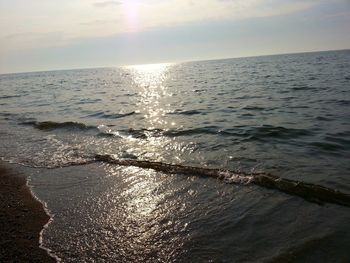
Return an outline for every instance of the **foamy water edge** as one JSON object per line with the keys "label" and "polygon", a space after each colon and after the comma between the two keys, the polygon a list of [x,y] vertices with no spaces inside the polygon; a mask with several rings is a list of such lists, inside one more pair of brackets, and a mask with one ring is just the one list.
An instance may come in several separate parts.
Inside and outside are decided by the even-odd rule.
{"label": "foamy water edge", "polygon": [[54,216],[48,208],[47,203],[43,201],[37,196],[33,190],[33,186],[29,184],[31,180],[30,177],[27,177],[26,180],[26,185],[28,188],[30,193],[34,199],[40,203],[41,203],[43,209],[45,213],[49,216],[49,220],[47,222],[43,227],[39,234],[39,248],[45,250],[48,255],[56,260],[58,263],[62,261],[62,259],[57,256],[50,248],[46,247],[43,243],[43,234],[44,232],[49,226],[53,221]]}

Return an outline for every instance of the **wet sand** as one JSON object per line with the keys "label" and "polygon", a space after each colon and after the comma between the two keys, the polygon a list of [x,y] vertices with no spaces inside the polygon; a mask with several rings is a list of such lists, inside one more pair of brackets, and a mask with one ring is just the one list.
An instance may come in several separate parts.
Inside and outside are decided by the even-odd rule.
{"label": "wet sand", "polygon": [[0,262],[55,262],[55,259],[49,256],[47,252],[39,247],[39,242],[40,232],[49,219],[49,217],[45,212],[41,203],[32,196],[29,189],[26,184],[25,176],[16,174],[15,171],[5,165],[0,163],[0,250]]}

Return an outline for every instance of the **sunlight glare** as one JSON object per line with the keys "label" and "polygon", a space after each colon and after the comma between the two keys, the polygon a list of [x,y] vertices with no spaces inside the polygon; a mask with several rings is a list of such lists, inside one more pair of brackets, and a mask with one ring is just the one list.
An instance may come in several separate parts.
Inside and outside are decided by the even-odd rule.
{"label": "sunlight glare", "polygon": [[122,8],[123,6],[123,10],[125,17],[126,29],[129,31],[137,31],[139,26],[139,22],[140,14],[139,15],[140,7],[140,0],[126,0],[128,1],[123,1]]}
{"label": "sunlight glare", "polygon": [[144,113],[144,117],[147,119],[150,126],[149,128],[157,128],[161,127],[163,128],[167,126],[167,121],[163,118],[169,110],[167,106],[167,101],[171,95],[168,88],[165,84],[165,80],[167,79],[167,73],[171,64],[150,64],[146,65],[137,65],[125,67],[132,73],[133,80],[136,85],[138,90],[141,97],[139,104],[139,111]]}

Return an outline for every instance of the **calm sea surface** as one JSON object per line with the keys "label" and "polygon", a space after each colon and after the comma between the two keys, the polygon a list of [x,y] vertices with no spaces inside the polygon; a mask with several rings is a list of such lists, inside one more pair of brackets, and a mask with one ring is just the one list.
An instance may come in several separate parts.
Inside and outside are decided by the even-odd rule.
{"label": "calm sea surface", "polygon": [[43,234],[43,244],[65,262],[350,262],[350,208],[330,204],[320,205],[270,189],[244,184],[232,184],[227,180],[180,175],[170,175],[148,169],[121,166],[98,162],[89,164],[97,154],[107,154],[119,159],[143,160],[237,171],[270,173],[276,176],[321,185],[350,194],[350,51],[337,51],[171,64],[164,64],[0,75],[0,158],[19,165],[30,175],[30,183],[38,197],[46,203],[54,219]]}

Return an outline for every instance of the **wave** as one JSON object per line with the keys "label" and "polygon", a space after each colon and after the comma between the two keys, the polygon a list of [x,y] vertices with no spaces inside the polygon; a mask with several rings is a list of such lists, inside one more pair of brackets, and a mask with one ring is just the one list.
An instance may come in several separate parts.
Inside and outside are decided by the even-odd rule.
{"label": "wave", "polygon": [[99,112],[86,116],[87,117],[96,117],[104,119],[116,119],[125,117],[136,114],[136,112],[134,111],[126,113],[111,113]]}
{"label": "wave", "polygon": [[254,111],[264,111],[265,109],[264,107],[254,106],[246,106],[242,108],[243,110]]}
{"label": "wave", "polygon": [[344,105],[345,106],[350,105],[350,100],[336,100],[336,103],[340,105]]}
{"label": "wave", "polygon": [[250,129],[245,133],[251,136],[250,139],[254,139],[273,138],[286,138],[284,139],[294,138],[302,136],[305,136],[312,135],[312,132],[308,130],[303,129],[287,128],[279,126],[264,125],[264,126],[259,127],[255,127],[251,129]]}
{"label": "wave", "polygon": [[209,126],[191,129],[181,130],[169,130],[164,132],[164,135],[169,136],[186,136],[200,134],[208,134],[226,136],[240,137],[244,138],[248,140],[262,140],[266,138],[278,138],[285,139],[296,138],[301,136],[305,136],[312,135],[311,131],[303,129],[299,129],[287,128],[279,126],[263,125],[265,126],[247,128],[243,127],[236,127],[229,129],[221,129],[216,126]]}
{"label": "wave", "polygon": [[[312,131],[303,129],[287,128],[279,126],[265,125],[257,127],[251,127],[239,126],[228,129],[222,129],[218,126],[207,126],[190,129],[147,129],[143,128],[139,129],[124,129],[114,130],[109,127],[104,125],[96,126],[91,126],[78,122],[64,122],[44,121],[42,122],[32,121],[21,122],[22,125],[30,125],[37,129],[44,131],[50,131],[58,129],[75,130],[84,131],[89,130],[93,130],[97,132],[97,136],[116,137],[131,137],[139,139],[146,139],[152,137],[160,137],[164,136],[169,137],[192,136],[199,135],[209,135],[220,136],[237,137],[246,141],[263,140],[272,138],[279,139],[293,139],[302,136],[308,136],[313,134]],[[134,113],[127,113],[130,115]]]}
{"label": "wave", "polygon": [[177,129],[167,130],[162,133],[166,136],[172,137],[183,136],[187,136],[199,134],[218,134],[219,130],[220,131],[219,127],[215,126],[204,126],[206,127],[202,127],[190,129]]}
{"label": "wave", "polygon": [[311,131],[303,129],[287,128],[279,126],[263,125],[265,126],[245,128],[241,126],[228,129],[221,129],[216,126],[209,126],[183,130],[170,130],[164,131],[164,135],[172,137],[181,136],[187,136],[200,134],[204,134],[226,136],[239,137],[243,138],[247,140],[263,140],[266,138],[270,138],[287,139],[296,138],[302,136],[308,136],[313,134]]}
{"label": "wave", "polygon": [[160,137],[162,136],[171,137],[190,136],[199,134],[224,135],[234,135],[234,134],[220,130],[217,126],[206,126],[208,127],[203,127],[191,129],[171,129],[167,130],[159,129],[131,129],[133,128],[120,130],[115,131],[110,129],[102,129],[99,127],[100,131],[99,136],[104,136],[108,137],[113,136],[121,137],[130,136],[134,138],[141,139],[146,139],[150,137]]}
{"label": "wave", "polygon": [[338,143],[319,142],[318,142],[311,142],[310,145],[318,148],[325,151],[336,151],[346,149],[344,146]]}
{"label": "wave", "polygon": [[27,125],[31,125],[35,128],[44,131],[49,131],[57,129],[75,129],[82,130],[97,129],[97,128],[93,126],[89,126],[85,124],[77,122],[60,122],[46,121],[42,122],[31,121],[27,122],[23,122],[20,124]]}
{"label": "wave", "polygon": [[332,121],[333,119],[322,116],[318,116],[314,119],[316,120],[321,121]]}
{"label": "wave", "polygon": [[174,115],[185,115],[189,116],[194,115],[204,115],[207,113],[199,110],[188,110],[184,111],[180,110],[175,110],[174,112],[170,112],[169,114]]}
{"label": "wave", "polygon": [[15,98],[22,97],[22,95],[2,95],[4,96],[0,96],[0,99],[4,99]]}
{"label": "wave", "polygon": [[340,147],[345,149],[348,146],[350,146],[350,140],[348,139],[343,138],[331,135],[326,135],[324,139],[329,142],[338,144],[339,146],[340,144]]}
{"label": "wave", "polygon": [[[58,129],[88,131],[92,130],[97,132],[96,135],[101,137],[128,137],[130,136],[134,138],[141,139],[145,139],[151,137],[159,137],[165,135],[165,130],[159,129],[132,129],[134,128],[127,129],[123,129],[115,130],[110,128],[110,126],[102,125],[97,126],[89,125],[83,123],[77,122],[63,122],[45,121],[41,122],[28,120],[20,123],[22,125],[27,125],[32,126],[37,129],[44,131],[50,131]],[[8,116],[0,113],[0,117],[1,115]]]}
{"label": "wave", "polygon": [[6,112],[0,112],[0,116],[7,117],[16,116],[17,114]]}
{"label": "wave", "polygon": [[242,138],[246,140],[263,140],[267,138],[287,139],[296,138],[302,136],[307,136],[312,135],[311,131],[303,129],[297,129],[275,126],[263,125],[265,126],[248,128],[242,127],[237,127],[229,129],[221,129],[217,126],[207,126],[190,129],[171,129],[167,130],[159,129],[129,129],[114,131],[109,130],[101,132],[102,133],[98,135],[107,136],[124,134],[126,136],[131,136],[135,138],[144,139],[151,137],[158,137],[162,136],[173,137],[187,136],[204,135],[215,135],[222,136],[237,137]]}
{"label": "wave", "polygon": [[315,202],[319,204],[328,203],[332,203],[344,206],[350,207],[350,195],[323,186],[294,180],[286,179],[265,173],[257,173],[247,174],[245,173],[226,170],[215,169],[178,165],[170,164],[159,162],[144,161],[129,159],[116,159],[109,155],[95,155],[95,160],[98,161],[124,166],[132,166],[160,171],[165,173],[174,174],[196,175],[199,176],[210,177],[224,180],[225,182],[239,184],[254,184],[266,188],[278,190],[287,194],[301,197],[308,201]]}
{"label": "wave", "polygon": [[150,137],[159,137],[163,136],[165,131],[161,129],[132,129],[134,128],[127,129],[113,130],[108,127],[104,125],[101,125],[97,127],[99,131],[98,136],[107,137],[122,137],[120,138],[126,137],[130,137],[138,139],[146,139]]}
{"label": "wave", "polygon": [[101,101],[101,99],[81,99],[80,101],[76,103],[77,105],[88,104],[93,104],[97,102]]}
{"label": "wave", "polygon": [[306,85],[294,85],[291,89],[291,90],[296,91],[302,91],[309,90],[313,90],[317,89],[315,87],[311,87]]}

